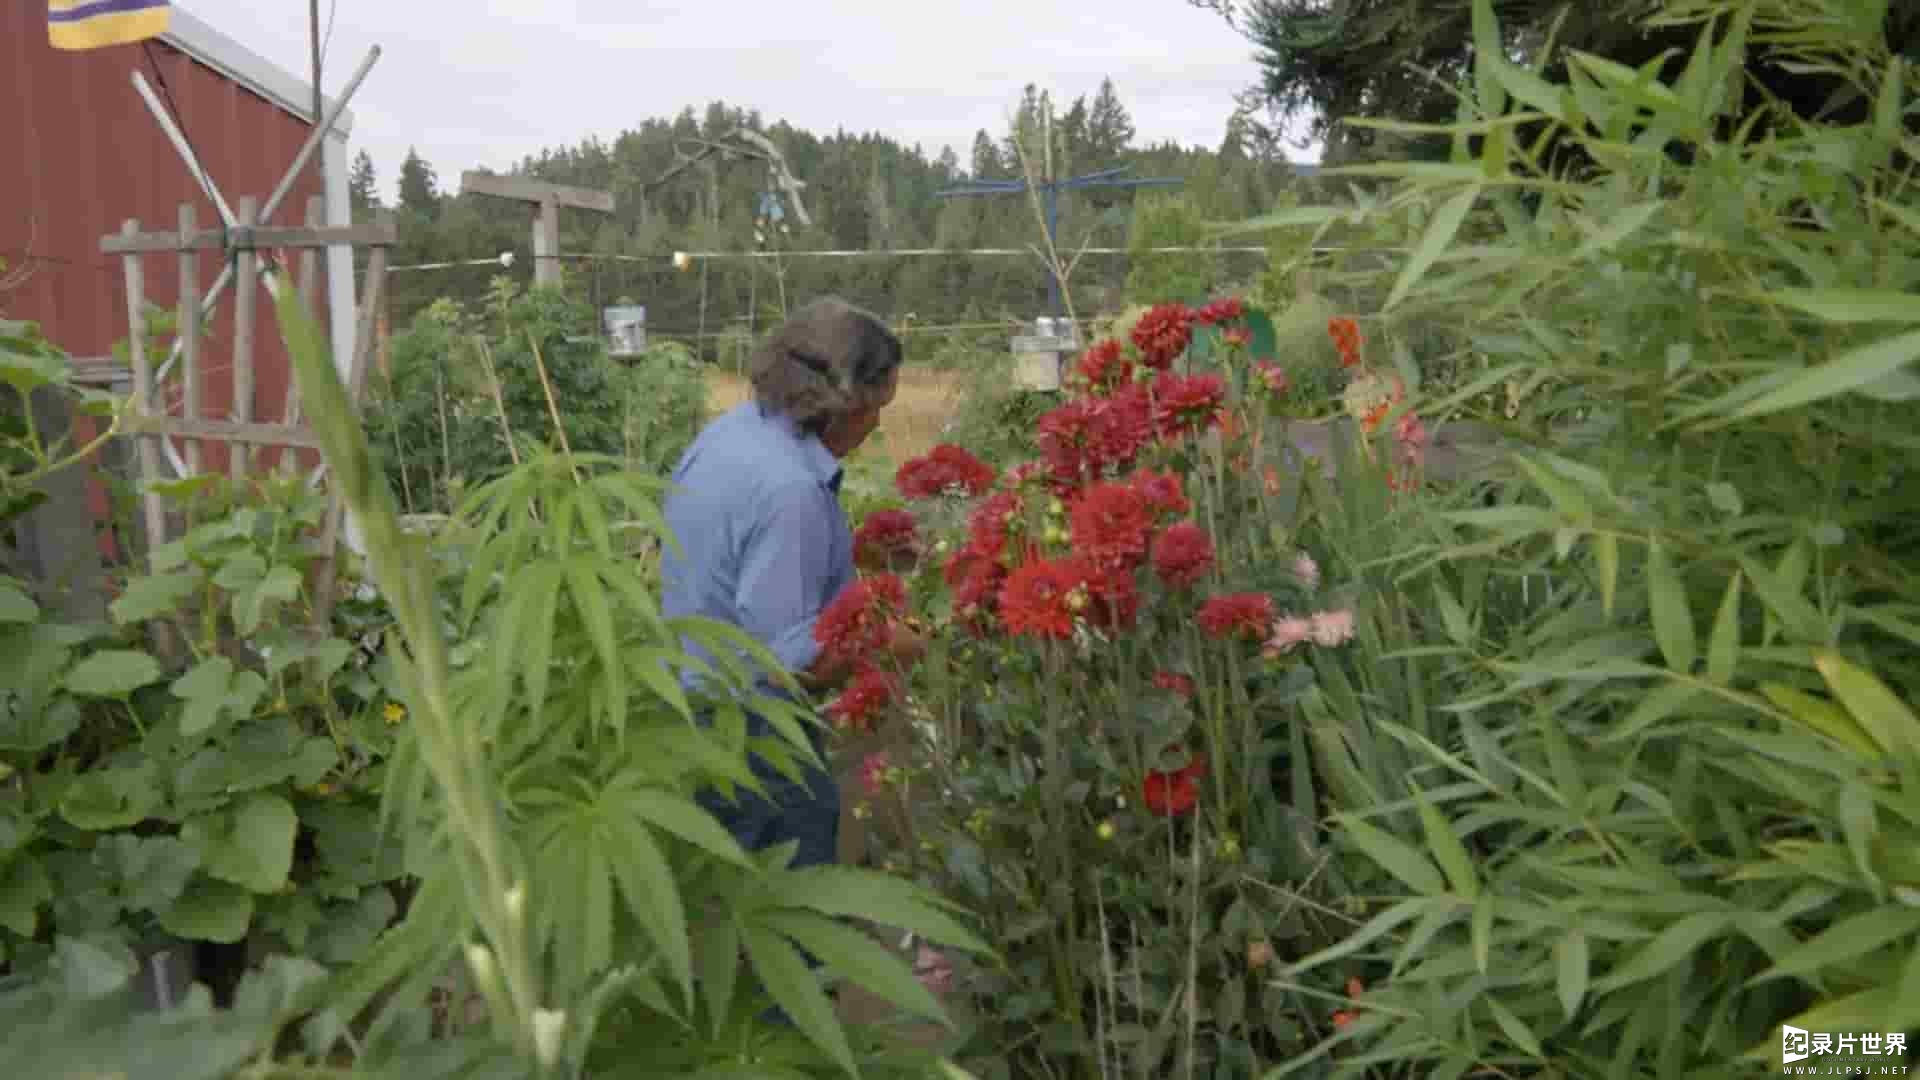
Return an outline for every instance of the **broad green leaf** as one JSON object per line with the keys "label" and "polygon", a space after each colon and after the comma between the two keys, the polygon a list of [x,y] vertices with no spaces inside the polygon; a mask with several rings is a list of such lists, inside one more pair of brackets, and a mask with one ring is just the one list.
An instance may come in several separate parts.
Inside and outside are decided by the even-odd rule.
{"label": "broad green leaf", "polygon": [[1724,686],[1731,682],[1737,666],[1740,640],[1740,601],[1743,577],[1737,571],[1730,579],[1711,632],[1707,653],[1706,678],[1715,685]]}
{"label": "broad green leaf", "polygon": [[180,938],[231,944],[244,938],[253,920],[255,902],[251,893],[228,882],[201,877],[191,882],[183,894],[157,916],[164,929]]}
{"label": "broad green leaf", "polygon": [[1788,289],[1767,294],[1767,298],[1830,322],[1843,323],[1883,322],[1920,323],[1920,294],[1881,290],[1829,289]]}
{"label": "broad green leaf", "polygon": [[631,913],[666,957],[668,966],[681,987],[687,1000],[692,1001],[692,959],[687,920],[676,877],[645,824],[621,821],[616,827],[619,844],[609,860]]}
{"label": "broad green leaf", "polygon": [[705,810],[683,797],[659,790],[639,790],[624,798],[627,806],[644,819],[717,857],[743,867],[753,865],[734,837]]}
{"label": "broad green leaf", "polygon": [[291,866],[298,819],[291,805],[280,795],[258,791],[247,796],[228,809],[188,821],[181,827],[181,838],[199,849],[202,869],[209,876],[241,886],[260,894],[275,893],[285,885]]}
{"label": "broad green leaf", "polygon": [[1577,929],[1570,931],[1555,944],[1556,990],[1566,1016],[1570,1020],[1577,1014],[1586,995],[1590,971],[1589,943],[1585,934]]}
{"label": "broad green leaf", "polygon": [[1734,414],[1734,419],[1749,419],[1804,406],[1876,383],[1902,370],[1920,356],[1920,331],[1911,331],[1853,349],[1826,363],[1809,368],[1780,387],[1745,405]]}
{"label": "broad green leaf", "polygon": [[32,938],[37,931],[39,906],[53,899],[53,886],[41,859],[31,856],[11,858],[0,864],[0,927],[22,938]]}
{"label": "broad green leaf", "polygon": [[828,915],[860,918],[920,935],[936,943],[984,954],[992,949],[943,910],[953,905],[905,881],[886,875],[836,866],[814,866],[772,875],[765,884],[768,899],[780,907],[809,909]]}
{"label": "broad green leaf", "polygon": [[203,660],[172,684],[171,689],[174,694],[183,699],[209,698],[222,697],[228,692],[235,669],[231,660],[224,656],[215,655]]}
{"label": "broad green leaf", "polygon": [[1420,851],[1369,823],[1343,815],[1339,820],[1339,827],[1364,855],[1417,893],[1426,896],[1434,896],[1445,892],[1446,884],[1441,875]]}
{"label": "broad green leaf", "polygon": [[754,924],[780,933],[817,958],[828,969],[852,981],[887,1002],[916,1015],[952,1026],[939,1002],[914,975],[910,965],[862,931],[812,913],[796,911],[767,911],[756,915]]}
{"label": "broad green leaf", "polygon": [[1475,183],[1455,195],[1437,210],[1425,233],[1396,281],[1382,309],[1391,311],[1419,282],[1452,242],[1466,216],[1480,195],[1481,186]]}
{"label": "broad green leaf", "polygon": [[1696,631],[1684,589],[1664,547],[1657,538],[1649,538],[1647,577],[1652,620],[1655,637],[1669,668],[1679,674],[1690,674],[1696,659]]}
{"label": "broad green leaf", "polygon": [[1844,705],[1855,721],[1888,753],[1897,748],[1911,750],[1920,749],[1920,720],[1909,706],[1872,673],[1857,667],[1832,651],[1823,651],[1815,656],[1815,665],[1840,703]]}
{"label": "broad green leaf", "polygon": [[744,929],[743,936],[750,962],[764,987],[804,1035],[828,1054],[849,1074],[858,1075],[851,1048],[832,1006],[798,952],[786,939],[768,930],[749,925]]}
{"label": "broad green leaf", "polygon": [[15,579],[0,576],[0,623],[32,623],[38,621],[40,614],[38,606],[32,597]]}
{"label": "broad green leaf", "polygon": [[66,673],[65,682],[67,690],[82,696],[104,698],[125,698],[135,690],[158,681],[162,674],[159,664],[147,653],[129,650],[106,650],[87,656]]}
{"label": "broad green leaf", "polygon": [[1416,788],[1414,794],[1417,808],[1427,840],[1428,850],[1441,867],[1455,892],[1470,900],[1478,896],[1480,883],[1474,871],[1472,861],[1459,836],[1422,791]]}

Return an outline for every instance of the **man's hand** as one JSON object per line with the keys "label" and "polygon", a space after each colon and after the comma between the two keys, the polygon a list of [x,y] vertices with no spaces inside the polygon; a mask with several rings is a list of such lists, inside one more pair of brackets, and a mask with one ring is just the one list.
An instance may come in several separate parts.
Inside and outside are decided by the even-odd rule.
{"label": "man's hand", "polygon": [[904,667],[910,667],[925,655],[928,640],[925,635],[906,623],[902,622],[893,624],[888,649],[890,656]]}

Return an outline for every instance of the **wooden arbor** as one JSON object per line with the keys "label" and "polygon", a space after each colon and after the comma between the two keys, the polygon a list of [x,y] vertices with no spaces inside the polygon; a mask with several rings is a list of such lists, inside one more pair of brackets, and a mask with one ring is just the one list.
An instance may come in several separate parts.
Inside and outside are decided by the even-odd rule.
{"label": "wooden arbor", "polygon": [[[204,444],[224,444],[231,478],[243,483],[254,466],[254,450],[265,445],[283,448],[279,466],[289,473],[296,468],[294,449],[318,449],[312,430],[300,422],[291,382],[281,418],[263,422],[255,417],[256,357],[262,270],[283,251],[300,252],[303,273],[299,293],[311,312],[318,294],[319,250],[339,244],[370,248],[347,384],[356,403],[363,387],[374,338],[372,321],[384,290],[388,252],[398,239],[390,213],[382,212],[375,224],[337,227],[259,227],[257,199],[241,199],[235,228],[199,230],[193,205],[181,205],[177,232],[143,232],[137,220],[101,240],[101,252],[122,256],[129,318],[129,353],[133,377],[132,410],[125,428],[137,441],[148,551],[166,542],[169,527],[165,504],[154,486],[164,480],[161,464],[163,439],[183,439],[189,473],[202,472]],[[177,348],[181,366],[183,416],[174,416],[158,402],[144,313],[147,305],[143,256],[172,255],[179,263]],[[210,365],[210,342],[202,339],[201,253],[216,253],[228,264],[236,281],[230,362]],[[330,612],[343,509],[337,494],[330,496],[320,543],[316,611],[323,621]],[[213,419],[203,415],[207,374],[223,369],[230,372],[233,405],[230,418]]]}
{"label": "wooden arbor", "polygon": [[534,264],[534,280],[537,285],[558,285],[561,279],[559,243],[559,211],[562,206],[611,214],[616,208],[614,196],[608,192],[495,175],[476,171],[467,171],[462,174],[461,193],[481,195],[517,201],[537,208],[532,233]]}

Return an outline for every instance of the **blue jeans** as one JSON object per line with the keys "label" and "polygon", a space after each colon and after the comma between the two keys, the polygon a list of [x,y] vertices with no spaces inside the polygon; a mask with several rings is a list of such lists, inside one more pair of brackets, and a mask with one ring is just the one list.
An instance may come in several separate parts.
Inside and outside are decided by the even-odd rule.
{"label": "blue jeans", "polygon": [[[696,799],[748,852],[758,852],[786,842],[798,842],[790,868],[832,864],[838,861],[838,831],[840,820],[840,797],[837,781],[828,771],[803,763],[803,782],[798,783],[783,775],[755,754],[749,765],[767,793],[765,797],[744,789],[735,789],[736,801],[731,801],[712,789],[702,790]],[[763,1021],[791,1026],[791,1020],[777,1006],[762,1016]],[[749,732],[756,737],[768,734],[767,724],[757,716],[749,719]],[[811,971],[821,967],[817,958],[803,949],[802,956]],[[816,751],[824,749],[816,742]]]}

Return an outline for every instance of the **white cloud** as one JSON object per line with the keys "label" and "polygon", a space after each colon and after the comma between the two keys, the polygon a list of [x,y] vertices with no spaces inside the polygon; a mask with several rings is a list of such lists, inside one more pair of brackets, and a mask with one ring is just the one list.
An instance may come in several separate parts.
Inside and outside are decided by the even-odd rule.
{"label": "white cloud", "polygon": [[[416,146],[449,185],[465,167],[507,168],[541,149],[614,136],[646,119],[719,100],[815,131],[878,131],[935,153],[948,143],[964,158],[976,128],[999,133],[1026,82],[1049,89],[1061,107],[1111,76],[1144,142],[1217,145],[1236,94],[1259,78],[1250,44],[1215,15],[1178,0],[1110,0],[1094,9],[1081,0],[978,0],[950,7],[901,0],[824,0],[810,4],[584,0],[322,0],[322,19],[333,18],[323,82],[332,93],[375,43],[384,54],[354,101],[354,144],[372,154],[384,183],[391,184],[408,146]],[[283,0],[186,0],[182,5],[259,54],[304,78],[308,67],[307,6]]]}

